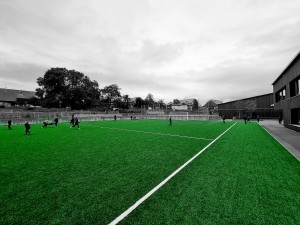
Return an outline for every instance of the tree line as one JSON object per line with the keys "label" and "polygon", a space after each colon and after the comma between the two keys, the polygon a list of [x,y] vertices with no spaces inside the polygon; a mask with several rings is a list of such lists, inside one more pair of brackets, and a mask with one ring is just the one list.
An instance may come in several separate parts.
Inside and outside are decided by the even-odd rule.
{"label": "tree line", "polygon": [[[37,80],[38,87],[36,90],[36,96],[30,100],[30,104],[37,105],[47,108],[65,108],[69,107],[72,109],[86,109],[97,108],[105,110],[109,110],[113,107],[117,108],[128,109],[130,101],[129,95],[121,95],[121,88],[116,84],[112,84],[100,89],[97,81],[93,80],[93,81],[87,76],[80,72],[73,70],[69,70],[65,68],[52,68],[45,72],[44,77],[38,77]],[[150,92],[145,99],[136,96],[133,107],[140,108],[144,105],[154,107],[164,108],[167,105],[161,100],[155,101],[154,97]]]}

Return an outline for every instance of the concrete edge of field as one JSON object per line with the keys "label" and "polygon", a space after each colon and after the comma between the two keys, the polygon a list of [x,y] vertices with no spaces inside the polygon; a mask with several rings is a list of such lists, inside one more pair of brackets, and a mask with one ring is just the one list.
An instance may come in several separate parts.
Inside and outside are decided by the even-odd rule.
{"label": "concrete edge of field", "polygon": [[264,120],[258,124],[272,136],[299,161],[300,161],[300,133],[296,131],[289,129],[285,127],[281,124],[279,124],[277,120]]}

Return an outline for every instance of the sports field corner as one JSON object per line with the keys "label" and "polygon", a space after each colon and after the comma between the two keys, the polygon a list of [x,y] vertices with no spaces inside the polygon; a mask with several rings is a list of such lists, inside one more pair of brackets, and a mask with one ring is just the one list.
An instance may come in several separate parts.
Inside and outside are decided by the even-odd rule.
{"label": "sports field corner", "polygon": [[[24,135],[24,126],[14,126],[11,132],[1,126],[0,133],[0,176],[1,199],[0,224],[106,224],[166,224],[300,224],[300,163],[281,145],[261,127],[256,123],[228,122],[224,124],[220,121],[174,121],[172,126],[168,126],[168,122],[164,120],[145,120],[123,121],[97,122],[82,122],[79,129],[70,129],[68,124],[61,124],[57,127],[41,128],[40,124],[32,125],[31,135]],[[133,210],[126,211],[137,203]]]}

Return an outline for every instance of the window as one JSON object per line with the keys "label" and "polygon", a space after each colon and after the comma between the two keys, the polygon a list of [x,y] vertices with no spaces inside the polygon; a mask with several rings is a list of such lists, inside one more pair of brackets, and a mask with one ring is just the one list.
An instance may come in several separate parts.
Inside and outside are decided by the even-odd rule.
{"label": "window", "polygon": [[284,100],[286,97],[286,91],[285,86],[284,88],[277,92],[276,91],[275,97],[275,101],[278,102]]}
{"label": "window", "polygon": [[291,112],[291,123],[294,124],[299,125],[300,119],[300,108],[295,108],[297,109],[292,109]]}
{"label": "window", "polygon": [[300,95],[300,89],[299,91],[300,81],[300,76],[299,76],[291,82],[290,83],[290,89],[291,97],[293,96]]}

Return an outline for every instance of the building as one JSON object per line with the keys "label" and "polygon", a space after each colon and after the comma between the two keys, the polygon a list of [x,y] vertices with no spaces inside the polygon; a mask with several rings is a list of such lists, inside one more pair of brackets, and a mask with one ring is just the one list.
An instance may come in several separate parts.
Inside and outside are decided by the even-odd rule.
{"label": "building", "polygon": [[136,103],[137,97],[132,97],[134,98],[128,98],[128,105],[129,109],[133,109]]}
{"label": "building", "polygon": [[261,118],[278,118],[279,114],[279,112],[274,111],[273,102],[274,104],[273,97],[273,93],[268,93],[270,94],[266,94],[238,100],[228,102],[224,103],[218,105],[219,114],[220,116],[225,115],[226,118],[243,118],[244,115],[248,115],[252,117],[253,118],[257,118],[257,115],[260,115]]}
{"label": "building", "polygon": [[[193,110],[194,102],[197,101],[196,99],[192,98],[193,99],[189,99],[179,100],[179,104],[172,104],[172,110],[178,110],[191,111]],[[200,108],[200,105],[199,106]]]}
{"label": "building", "polygon": [[210,114],[218,111],[218,105],[222,103],[222,101],[218,100],[214,100],[213,99],[209,100],[206,104],[205,103],[203,107],[207,108],[207,109]]}
{"label": "building", "polygon": [[35,92],[31,91],[16,90],[12,89],[0,88],[0,106],[4,107],[8,107],[16,105],[23,105],[27,104],[28,100],[33,97],[35,96]]}
{"label": "building", "polygon": [[178,110],[189,111],[193,108],[191,106],[183,104],[184,105],[177,104],[173,104],[172,106],[172,110],[174,111]]}
{"label": "building", "polygon": [[299,89],[300,85],[300,51],[271,85],[273,85],[274,99],[275,100],[274,109],[279,111],[282,116],[284,126],[286,127],[300,132],[300,93]]}

